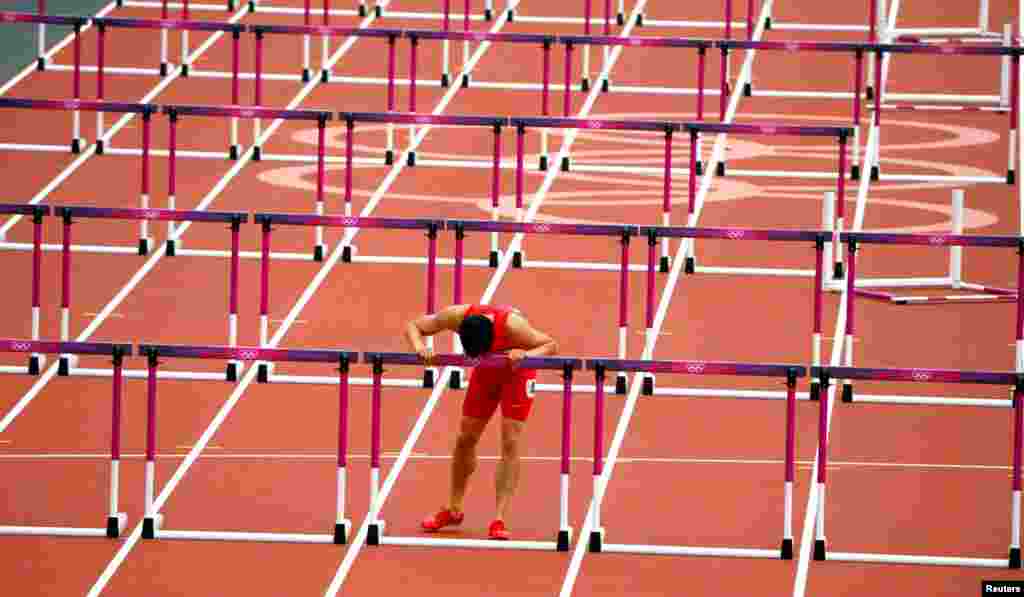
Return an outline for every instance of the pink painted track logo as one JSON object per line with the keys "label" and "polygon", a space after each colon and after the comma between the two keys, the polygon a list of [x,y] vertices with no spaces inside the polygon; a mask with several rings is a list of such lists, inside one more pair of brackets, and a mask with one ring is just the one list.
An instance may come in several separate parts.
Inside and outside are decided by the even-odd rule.
{"label": "pink painted track logo", "polygon": [[920,370],[913,370],[911,374],[911,378],[915,381],[919,382],[923,382],[931,380],[933,376],[931,372]]}

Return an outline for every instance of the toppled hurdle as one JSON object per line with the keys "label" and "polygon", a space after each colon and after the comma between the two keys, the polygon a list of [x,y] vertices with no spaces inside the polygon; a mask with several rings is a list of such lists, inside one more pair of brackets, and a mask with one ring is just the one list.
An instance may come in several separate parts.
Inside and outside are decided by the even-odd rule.
{"label": "toppled hurdle", "polygon": [[632,360],[589,359],[586,364],[588,370],[594,371],[596,382],[594,434],[594,458],[593,479],[595,496],[604,495],[600,482],[604,471],[603,453],[604,379],[606,371],[622,371],[652,373],[672,373],[692,375],[708,375],[774,377],[784,379],[786,384],[786,415],[783,511],[784,525],[781,543],[778,549],[617,544],[605,543],[605,531],[600,522],[600,498],[592,502],[591,529],[588,539],[588,547],[591,552],[629,553],[662,555],[717,556],[756,558],[780,558],[789,561],[793,556],[792,510],[792,491],[795,474],[795,420],[797,379],[806,375],[806,368],[798,365],[786,365],[693,361]]}
{"label": "toppled hurdle", "polygon": [[[857,288],[856,255],[860,244],[875,244],[905,246],[950,247],[981,247],[1017,249],[1018,257],[1018,288],[1024,288],[1024,238],[1013,236],[979,235],[871,233],[859,233],[843,233],[840,240],[847,245],[848,270],[844,353],[846,354],[845,367],[853,367],[853,346],[855,330],[855,300],[858,295],[871,296],[874,292]],[[1017,309],[1017,320],[1015,325],[1016,339],[1016,367],[1018,371],[1024,371],[1024,293],[1018,291],[1016,295]],[[846,402],[853,401],[853,388],[850,379],[843,381],[842,400]]]}
{"label": "toppled hurdle", "polygon": [[[833,138],[838,140],[838,156],[836,203],[835,213],[837,217],[836,226],[837,232],[842,233],[845,208],[847,142],[854,132],[851,128],[835,126],[808,126],[777,124],[747,124],[701,123],[686,122],[682,127],[690,133],[690,163],[688,212],[691,216],[695,213],[697,192],[696,169],[695,165],[698,137],[703,133],[738,135],[796,136]],[[688,245],[686,268],[687,273],[692,273],[694,265],[694,241]],[[716,166],[716,176],[726,176],[726,161],[724,157]],[[842,262],[836,261],[834,276],[840,279],[843,275]],[[839,255],[837,234],[834,238],[835,254]]]}
{"label": "toppled hurdle", "polygon": [[[620,277],[619,296],[617,353],[619,358],[625,358],[627,351],[627,342],[629,319],[629,270],[630,262],[629,251],[631,238],[637,235],[638,227],[624,225],[573,224],[481,221],[477,220],[448,220],[445,227],[455,232],[455,253],[453,303],[458,304],[462,303],[463,253],[466,232],[490,232],[493,238],[499,233],[556,235],[563,236],[593,236],[619,239],[621,257],[618,266]],[[521,251],[517,250],[513,254],[513,267],[525,267],[527,263]],[[617,376],[616,393],[626,394],[626,375]],[[458,371],[451,378],[452,388],[459,389],[461,382]],[[496,254],[492,252],[492,263],[496,266]]]}
{"label": "toppled hurdle", "polygon": [[[370,511],[368,515],[367,545],[396,545],[422,547],[455,547],[471,549],[506,549],[568,551],[573,529],[569,526],[568,503],[572,414],[572,379],[574,371],[582,369],[583,363],[581,359],[552,357],[538,358],[525,358],[517,365],[523,369],[562,371],[563,388],[562,419],[562,446],[560,462],[560,486],[559,527],[554,541],[537,541],[523,540],[501,541],[423,537],[407,537],[389,536],[385,534],[385,522],[380,516],[381,504],[377,503],[380,490],[380,470],[382,403],[382,383],[385,365],[423,366],[423,360],[416,353],[367,352],[363,354],[363,361],[373,366],[371,449]],[[508,357],[496,355],[472,358],[461,355],[437,355],[434,360],[436,365],[447,367],[509,367]]]}
{"label": "toppled hurdle", "polygon": [[[140,344],[139,353],[147,358],[147,422],[145,476],[145,513],[142,536],[147,539],[216,540],[345,544],[351,524],[345,517],[347,469],[347,430],[349,395],[348,377],[350,365],[359,362],[359,353],[341,350],[299,349],[282,349],[261,347],[189,346]],[[252,362],[294,362],[331,364],[338,367],[339,391],[339,413],[336,510],[333,532],[328,534],[213,531],[167,530],[163,528],[164,518],[155,502],[156,409],[157,405],[157,370],[162,359],[217,359]]]}
{"label": "toppled hurdle", "polygon": [[1022,430],[1024,419],[1024,377],[1021,373],[924,369],[886,369],[843,367],[812,368],[812,375],[819,377],[822,391],[826,392],[831,380],[846,379],[927,383],[947,383],[1007,386],[1013,388],[1012,410],[1013,424],[1012,448],[1013,456],[1011,506],[1011,538],[1007,558],[991,559],[987,558],[871,553],[850,553],[830,552],[826,551],[825,516],[825,500],[828,458],[828,400],[821,400],[819,415],[819,430],[816,487],[818,502],[815,533],[814,560],[825,560],[903,564],[988,567],[1021,569],[1021,487]]}
{"label": "toppled hurdle", "polygon": [[[31,310],[31,341],[40,341],[40,318],[41,314],[40,297],[42,245],[42,228],[43,218],[51,213],[50,207],[42,205],[30,205],[0,204],[0,214],[7,215],[23,215],[32,217],[33,233],[33,239],[31,247],[32,255]],[[27,368],[27,372],[32,375],[39,374],[45,358],[41,353],[35,352],[30,355]]]}
{"label": "toppled hurdle", "polygon": [[[822,308],[824,255],[826,246],[832,239],[832,233],[825,231],[811,231],[720,228],[662,227],[640,227],[640,236],[647,236],[648,244],[646,306],[646,329],[648,334],[652,334],[655,315],[655,247],[659,238],[663,239],[672,238],[689,239],[692,244],[697,238],[736,241],[801,242],[813,245],[815,258],[812,292],[812,313],[811,364],[816,366],[821,364],[821,351],[823,312]],[[643,391],[645,395],[654,395],[653,377],[645,377]],[[809,398],[817,401],[819,393],[817,383],[812,379]],[[696,271],[691,260],[686,263],[686,270],[691,273]]]}
{"label": "toppled hurdle", "polygon": [[[72,226],[76,218],[94,219],[137,220],[145,224],[151,221],[182,222],[226,223],[231,225],[231,250],[228,282],[229,302],[229,344],[234,347],[237,343],[239,244],[240,225],[248,221],[248,217],[245,213],[149,209],[62,206],[54,208],[54,214],[62,219],[63,229],[61,301],[61,339],[68,342],[70,334],[71,276],[71,248]],[[72,368],[75,364],[74,360],[63,356],[60,363],[60,375],[76,374]],[[238,369],[237,364],[230,364],[225,375],[229,382],[237,380]],[[168,255],[174,255],[177,250],[173,240],[169,239],[166,248]]]}
{"label": "toppled hurdle", "polygon": [[119,511],[121,440],[121,413],[123,385],[123,359],[132,355],[132,345],[119,343],[63,342],[13,339],[0,339],[0,352],[29,353],[34,354],[88,355],[111,356],[113,365],[112,386],[111,434],[110,439],[111,455],[108,504],[109,508],[104,527],[97,528],[47,526],[0,526],[0,535],[31,535],[117,538],[126,526],[126,514]]}

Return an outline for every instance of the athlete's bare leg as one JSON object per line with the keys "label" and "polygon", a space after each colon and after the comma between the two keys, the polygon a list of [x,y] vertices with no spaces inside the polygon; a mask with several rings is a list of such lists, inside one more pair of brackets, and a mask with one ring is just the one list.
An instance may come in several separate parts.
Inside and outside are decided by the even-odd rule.
{"label": "athlete's bare leg", "polygon": [[521,464],[520,453],[520,442],[525,426],[524,422],[502,417],[502,450],[501,459],[498,464],[496,476],[496,519],[505,520],[510,500],[515,492],[519,481]]}
{"label": "athlete's bare leg", "polygon": [[460,428],[453,454],[451,469],[451,486],[449,508],[453,513],[463,512],[463,503],[469,479],[477,467],[477,454],[476,447],[488,421],[484,419],[465,416],[461,419]]}

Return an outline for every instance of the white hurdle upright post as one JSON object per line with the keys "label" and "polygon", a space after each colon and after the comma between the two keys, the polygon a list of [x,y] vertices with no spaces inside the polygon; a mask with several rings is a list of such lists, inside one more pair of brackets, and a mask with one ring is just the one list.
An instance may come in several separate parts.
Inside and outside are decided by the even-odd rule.
{"label": "white hurdle upright post", "polygon": [[833,191],[827,191],[824,195],[822,214],[823,212],[823,229],[829,232],[834,232],[832,243],[827,243],[825,249],[825,264],[833,264],[833,278],[837,279],[842,278],[843,260],[839,237],[842,231],[842,220],[837,221],[835,216],[836,198],[837,194]]}
{"label": "white hurdle upright post", "polygon": [[[1011,57],[1007,55],[1001,58],[1000,84],[1000,106],[1004,107],[1008,107],[1010,103],[1010,73]],[[1011,46],[1013,42],[1013,24],[1009,22],[1004,25],[1002,42],[1004,46]]]}
{"label": "white hurdle upright post", "polygon": [[573,367],[567,364],[563,368],[562,376],[563,388],[562,444],[560,470],[559,529],[556,548],[559,551],[568,551],[572,536],[573,530],[570,525],[569,514],[570,463],[571,449],[570,450],[572,419],[572,391]]}
{"label": "white hurdle upright post", "polygon": [[[380,485],[380,456],[381,434],[381,391],[383,371],[382,360],[379,356],[373,360],[372,379],[371,451],[371,459],[370,500],[369,507],[370,511],[377,507]],[[371,545],[380,545],[385,531],[385,522],[378,518],[369,523],[367,543]]]}
{"label": "white hurdle upright post", "polygon": [[45,69],[46,63],[45,52],[46,54],[46,25],[40,22],[37,26],[37,70],[41,71]]}
{"label": "white hurdle upright post", "polygon": [[[962,235],[964,231],[963,211],[964,207],[965,191],[961,189],[952,190],[951,210],[952,208],[952,234],[957,235]],[[962,284],[962,258],[963,246],[952,246],[950,249],[950,266],[949,266],[951,285],[953,289],[960,289]]]}
{"label": "white hurdle upright post", "polygon": [[990,13],[989,0],[979,0],[979,11],[978,30],[979,34],[984,35],[989,31]]}
{"label": "white hurdle upright post", "polygon": [[[442,74],[441,83],[442,87],[448,87],[450,84],[450,72],[449,68],[450,60],[450,40],[446,38],[442,42]],[[444,0],[443,7],[442,30],[446,32],[450,30],[450,0]]]}
{"label": "white hurdle upright post", "polygon": [[1021,569],[1021,493],[1022,485],[1021,474],[1022,444],[1024,432],[1024,388],[1019,381],[1013,391],[1014,424],[1013,447],[1012,494],[1011,543],[1009,551],[1009,568]]}

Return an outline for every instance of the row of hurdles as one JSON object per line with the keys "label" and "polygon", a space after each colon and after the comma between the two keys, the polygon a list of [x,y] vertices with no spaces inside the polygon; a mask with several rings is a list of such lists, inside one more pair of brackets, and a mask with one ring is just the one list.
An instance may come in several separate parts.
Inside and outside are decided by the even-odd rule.
{"label": "row of hurdles", "polygon": [[[440,30],[387,29],[322,25],[248,25],[184,20],[69,17],[30,13],[0,12],[0,22],[69,25],[76,30],[71,98],[81,99],[81,70],[79,31],[87,22],[96,25],[99,32],[97,51],[97,100],[105,100],[104,32],[109,28],[172,30],[230,33],[232,37],[231,105],[240,105],[239,40],[243,31],[255,34],[255,61],[253,106],[262,106],[263,54],[263,37],[269,34],[322,36],[326,47],[328,38],[353,36],[388,39],[386,111],[396,111],[395,46],[397,39],[410,39],[408,112],[416,113],[417,49],[420,40],[502,43],[539,45],[544,50],[540,114],[545,117],[550,115],[551,48],[558,43],[565,46],[563,117],[570,117],[573,70],[572,53],[574,47],[613,46],[653,48],[694,49],[698,52],[696,120],[704,121],[706,53],[716,47],[722,53],[719,95],[719,118],[723,120],[729,95],[728,56],[731,51],[749,50],[848,54],[855,59],[852,89],[853,159],[851,177],[858,180],[860,173],[860,128],[865,54],[874,54],[873,85],[869,85],[867,97],[874,100],[873,129],[881,126],[882,94],[870,91],[881,86],[881,62],[886,54],[981,56],[1004,58],[1012,61],[1009,108],[1010,153],[1006,182],[1014,185],[1016,174],[1017,113],[1020,94],[1019,61],[1024,48],[1015,45],[848,42],[721,40],[667,37],[551,35]],[[73,112],[72,151],[81,151],[80,115],[77,109]],[[880,178],[880,151],[877,147],[869,159],[873,180]],[[237,121],[233,121],[231,155],[238,155]],[[101,112],[97,118],[97,137],[102,138],[104,129]],[[329,81],[326,51],[320,79]],[[440,83],[447,87],[449,78],[446,59]],[[303,80],[309,80],[308,55],[306,51]],[[461,75],[463,87],[471,85],[468,70]],[[181,74],[187,77],[190,68],[186,61],[181,67]],[[580,87],[589,89],[588,74]],[[749,84],[743,89],[746,95],[753,94]],[[167,75],[166,60],[159,71]],[[601,86],[606,90],[610,84],[605,78]]]}
{"label": "row of hurdles", "polygon": [[[660,239],[746,241],[804,243],[814,250],[811,366],[821,365],[823,294],[828,287],[824,273],[825,254],[835,237],[846,245],[847,278],[846,365],[851,367],[855,329],[855,297],[889,300],[887,294],[857,286],[856,254],[861,245],[921,246],[939,248],[985,247],[1017,250],[1018,288],[1024,288],[1024,237],[991,235],[883,233],[866,232],[837,234],[827,230],[813,231],[698,227],[684,227],[520,222],[450,219],[371,218],[326,215],[258,213],[250,217],[260,227],[260,343],[267,346],[269,335],[270,278],[272,231],[279,226],[390,230],[408,233],[421,233],[427,238],[425,312],[432,313],[437,309],[438,236],[443,230],[454,233],[454,259],[442,261],[453,266],[453,303],[462,304],[466,233],[521,234],[615,239],[619,246],[618,358],[626,358],[629,321],[630,271],[646,272],[645,329],[652,334],[655,312],[656,272],[659,268],[656,251]],[[0,214],[13,214],[32,217],[32,339],[39,339],[41,312],[41,271],[44,217],[60,217],[63,232],[61,246],[61,340],[70,341],[71,315],[72,229],[76,219],[127,220],[213,223],[230,224],[230,240],[228,283],[228,344],[237,345],[241,224],[251,221],[248,213],[227,212],[7,204],[0,204]],[[963,287],[984,290],[992,300],[1014,301],[1018,305],[1015,329],[1018,368],[1024,370],[1021,361],[1024,350],[1024,294],[1012,289],[975,285]],[[647,267],[634,267],[630,258],[631,239],[638,237],[647,239]],[[162,249],[168,256],[191,254],[171,237]],[[38,374],[42,364],[42,355],[32,355],[27,372]],[[356,261],[352,245],[341,252],[341,262]],[[237,363],[227,369],[227,380],[237,380]],[[66,357],[59,364],[62,373],[67,373],[73,363]],[[627,391],[624,374],[616,381],[619,394]],[[513,267],[522,267],[524,260],[522,253],[513,255]],[[844,386],[845,399],[852,400],[852,387]],[[423,383],[428,387],[434,383],[433,375],[426,375]],[[498,256],[492,252],[488,265],[497,266]],[[196,250],[197,255],[210,255],[210,250]],[[811,389],[811,399],[817,398],[817,386]],[[17,367],[7,372],[22,373]],[[456,375],[454,388],[461,383]]]}
{"label": "row of hurdles", "polygon": [[[56,342],[0,338],[0,352],[68,354],[112,357],[112,411],[109,515],[105,527],[0,526],[0,534],[95,536],[118,537],[125,528],[126,515],[118,510],[121,445],[120,433],[125,359],[137,355],[145,357],[148,371],[146,379],[145,515],[142,532],[143,538],[345,544],[352,529],[346,514],[350,377],[352,366],[363,363],[371,367],[370,509],[374,508],[379,493],[385,367],[425,366],[416,353],[250,347],[202,346],[84,342]],[[337,498],[332,532],[324,534],[256,532],[171,530],[163,528],[163,515],[154,507],[158,368],[166,359],[214,359],[252,362],[263,369],[276,362],[316,363],[336,367],[338,391],[337,470]],[[528,540],[505,542],[452,538],[386,536],[384,519],[369,521],[368,543],[372,545],[399,545],[568,551],[572,536],[568,508],[574,373],[585,370],[594,374],[593,473],[595,488],[603,470],[605,379],[607,372],[621,372],[776,378],[784,381],[786,387],[783,492],[783,535],[779,549],[617,544],[606,543],[600,523],[588,539],[590,551],[793,559],[792,490],[795,474],[796,381],[809,373],[803,365],[693,361],[598,359],[550,357],[522,359],[520,367],[561,372],[562,390],[559,526],[553,542]],[[948,558],[947,564],[1020,567],[1020,508],[1024,374],[1011,372],[831,367],[814,367],[809,371],[825,389],[835,379],[930,383],[983,384],[1013,388],[1012,534],[1008,559]],[[820,400],[818,423],[819,437],[816,483],[821,499],[815,549],[815,560],[865,559],[868,554],[826,553],[823,504],[828,460],[827,430],[828,400]],[[510,367],[507,357],[495,354],[473,359],[457,354],[438,355],[434,364],[448,368],[446,375],[455,367]],[[258,381],[267,382],[268,374],[260,372]]]}

